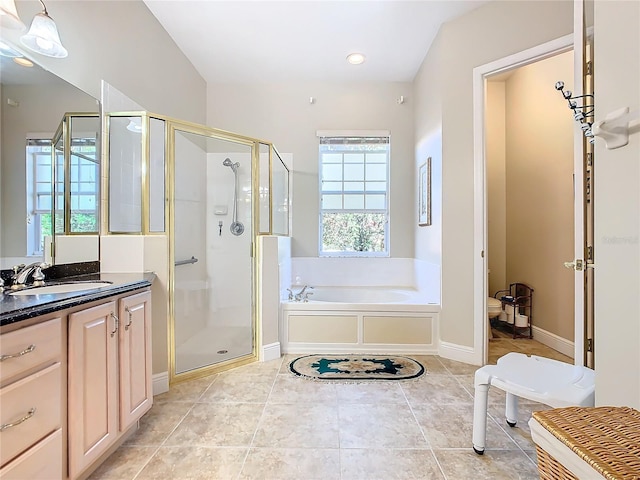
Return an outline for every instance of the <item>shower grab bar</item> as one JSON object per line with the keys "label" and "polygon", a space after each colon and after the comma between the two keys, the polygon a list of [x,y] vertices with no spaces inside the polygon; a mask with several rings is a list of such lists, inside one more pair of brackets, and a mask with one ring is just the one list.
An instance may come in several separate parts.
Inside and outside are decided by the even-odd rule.
{"label": "shower grab bar", "polygon": [[198,262],[198,259],[193,256],[190,259],[177,261],[175,262],[175,266],[185,265],[190,264],[194,264],[194,263]]}

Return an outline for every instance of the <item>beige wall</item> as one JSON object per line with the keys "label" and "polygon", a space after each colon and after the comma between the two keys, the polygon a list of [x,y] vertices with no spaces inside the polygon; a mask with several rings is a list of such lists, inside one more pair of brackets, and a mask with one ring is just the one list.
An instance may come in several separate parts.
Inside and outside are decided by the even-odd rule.
{"label": "beige wall", "polygon": [[507,219],[506,176],[505,85],[505,81],[489,81],[486,85],[485,136],[486,146],[486,177],[488,257],[487,262],[489,273],[488,277],[489,281],[487,294],[493,296],[499,290],[508,288],[506,273],[507,267]]}
{"label": "beige wall", "polygon": [[[292,256],[313,257],[318,255],[319,182],[318,177],[318,141],[315,131],[348,129],[365,130],[391,130],[390,199],[390,252],[392,257],[412,258],[414,251],[413,235],[408,234],[417,223],[414,218],[414,191],[407,186],[414,184],[413,137],[413,100],[411,96],[411,85],[407,83],[387,83],[367,84],[355,83],[333,84],[322,83],[306,84],[217,84],[208,86],[208,123],[218,128],[272,141],[281,152],[291,153],[293,157],[292,222]],[[405,96],[405,104],[397,104],[399,95]],[[315,97],[315,104],[309,103],[309,97]]]}
{"label": "beige wall", "polygon": [[[442,35],[438,34],[434,40],[429,52],[419,70],[413,84],[413,95],[415,99],[414,114],[415,142],[415,168],[417,172],[420,165],[424,163],[426,158],[432,157],[432,190],[431,195],[432,225],[414,228],[415,244],[415,258],[427,262],[441,266],[442,256],[442,145],[442,86],[443,79],[440,73],[443,63],[447,60],[440,57],[443,50],[442,43]],[[416,194],[414,202],[414,219],[418,218],[417,203],[417,182],[414,181]]]}
{"label": "beige wall", "polygon": [[574,274],[563,266],[563,262],[572,260],[574,255],[573,156],[573,118],[566,102],[554,88],[555,82],[564,78],[569,86],[573,81],[573,52],[567,52],[518,69],[506,80],[506,214],[507,222],[506,277],[507,283],[522,281],[534,288],[534,325],[546,331],[572,341],[574,333],[574,304],[573,300]]}
{"label": "beige wall", "polygon": [[[573,3],[569,1],[544,2],[532,1],[498,1],[488,3],[468,14],[443,26],[440,32],[441,40],[428,52],[425,62],[429,64],[431,55],[439,59],[440,68],[416,80],[415,87],[419,92],[431,93],[430,82],[441,82],[442,90],[439,97],[431,97],[431,101],[442,103],[442,190],[443,194],[442,221],[442,309],[440,328],[442,341],[472,348],[474,336],[473,307],[473,293],[480,285],[474,285],[472,268],[476,253],[473,248],[474,226],[473,77],[473,68],[541,44],[572,32]],[[438,119],[430,115],[415,125],[416,132],[420,132],[428,125],[436,124]]]}
{"label": "beige wall", "polygon": [[[609,151],[602,139],[597,139],[595,146],[595,335],[596,405],[625,405],[638,409],[640,405],[640,168],[640,132],[630,137],[628,146]],[[595,6],[595,78],[596,120],[602,120],[608,113],[628,105],[637,119],[640,106],[640,1],[596,1]]]}

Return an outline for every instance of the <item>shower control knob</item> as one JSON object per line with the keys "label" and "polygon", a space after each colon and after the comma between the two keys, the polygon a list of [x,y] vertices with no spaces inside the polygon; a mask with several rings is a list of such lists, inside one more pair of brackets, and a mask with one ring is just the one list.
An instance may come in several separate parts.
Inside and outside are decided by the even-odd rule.
{"label": "shower control knob", "polygon": [[241,236],[244,231],[244,226],[241,222],[235,221],[231,224],[230,229],[231,233],[236,236]]}

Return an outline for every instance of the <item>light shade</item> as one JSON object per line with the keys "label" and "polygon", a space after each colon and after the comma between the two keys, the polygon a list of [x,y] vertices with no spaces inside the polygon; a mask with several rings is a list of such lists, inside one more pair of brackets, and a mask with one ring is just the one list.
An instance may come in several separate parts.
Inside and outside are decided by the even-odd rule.
{"label": "light shade", "polygon": [[0,26],[4,28],[22,30],[26,28],[25,24],[21,21],[17,13],[16,5],[14,0],[0,0]]}
{"label": "light shade", "polygon": [[49,57],[62,58],[67,57],[68,53],[61,43],[55,22],[45,11],[35,15],[33,19],[28,33],[21,37],[21,43],[26,47],[35,52]]}
{"label": "light shade", "polygon": [[9,58],[22,57],[22,53],[21,53],[2,41],[0,39],[0,56],[9,57]]}

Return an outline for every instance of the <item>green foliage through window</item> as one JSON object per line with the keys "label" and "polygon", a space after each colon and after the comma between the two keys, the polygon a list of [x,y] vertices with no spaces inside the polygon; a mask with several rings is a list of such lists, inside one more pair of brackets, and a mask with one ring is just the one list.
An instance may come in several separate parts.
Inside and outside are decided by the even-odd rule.
{"label": "green foliage through window", "polygon": [[384,248],[386,215],[381,213],[323,213],[322,218],[322,252],[385,252]]}

